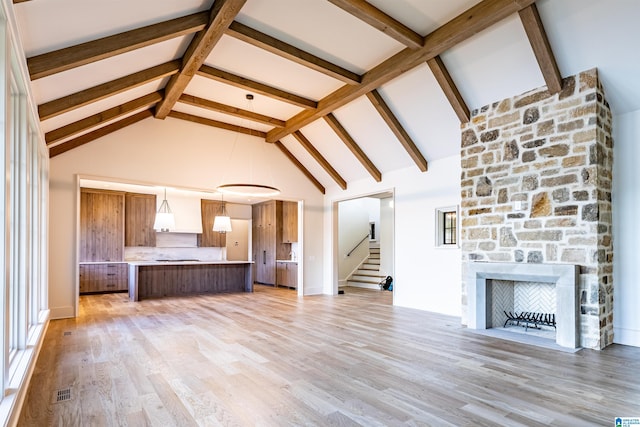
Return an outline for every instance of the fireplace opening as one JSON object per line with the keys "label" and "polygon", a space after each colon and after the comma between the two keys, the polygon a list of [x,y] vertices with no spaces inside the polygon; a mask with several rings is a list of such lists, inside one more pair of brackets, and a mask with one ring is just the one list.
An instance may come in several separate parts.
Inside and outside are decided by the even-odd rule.
{"label": "fireplace opening", "polygon": [[[532,264],[512,263],[472,262],[467,265],[468,305],[468,328],[481,330],[492,329],[497,330],[501,328],[510,332],[519,332],[553,339],[558,346],[573,349],[578,348],[580,343],[580,332],[578,318],[578,266],[566,264]],[[542,313],[542,319],[553,319],[554,325],[551,321],[545,322],[528,322],[536,327],[532,328],[525,323],[525,327],[510,326],[508,320],[508,312],[517,317],[516,313]]]}
{"label": "fireplace opening", "polygon": [[490,318],[486,328],[502,329],[507,332],[520,333],[531,335],[555,341],[556,329],[556,296],[555,283],[506,280],[499,280],[493,279],[488,285],[491,289],[491,297],[489,303],[491,307],[490,312]]}

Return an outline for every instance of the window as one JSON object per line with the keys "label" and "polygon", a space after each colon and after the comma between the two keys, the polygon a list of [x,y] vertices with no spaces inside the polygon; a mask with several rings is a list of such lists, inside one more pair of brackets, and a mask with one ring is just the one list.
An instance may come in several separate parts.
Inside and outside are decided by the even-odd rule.
{"label": "window", "polygon": [[457,227],[458,209],[457,205],[448,207],[436,209],[436,247],[458,247],[458,225]]}
{"label": "window", "polygon": [[36,107],[32,104],[27,89],[28,76],[20,64],[25,53],[16,51],[6,20],[5,8],[0,6],[0,100],[0,134],[4,135],[0,152],[0,173],[4,178],[0,191],[0,271],[3,278],[0,296],[0,344],[0,424],[6,425],[17,405],[17,397],[25,390],[28,374],[34,365],[37,349],[42,341],[48,316],[47,269],[47,255],[48,151],[40,130]]}

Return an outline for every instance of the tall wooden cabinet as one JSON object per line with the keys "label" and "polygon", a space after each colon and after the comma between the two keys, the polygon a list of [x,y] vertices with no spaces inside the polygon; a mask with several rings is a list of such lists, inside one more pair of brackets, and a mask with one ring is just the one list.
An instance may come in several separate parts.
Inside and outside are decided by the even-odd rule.
{"label": "tall wooden cabinet", "polygon": [[[270,285],[278,285],[276,260],[289,260],[291,255],[291,242],[298,241],[298,207],[296,202],[284,202],[280,200],[269,200],[271,201],[256,204],[252,206],[253,225],[252,230],[252,244],[254,267],[253,276],[255,282]],[[295,224],[295,232],[291,230],[291,224]],[[290,228],[287,232],[284,228]]]}
{"label": "tall wooden cabinet", "polygon": [[285,243],[292,243],[298,241],[298,202],[283,201],[283,217],[282,240]]}
{"label": "tall wooden cabinet", "polygon": [[152,247],[156,245],[156,232],[153,228],[156,211],[156,195],[151,194],[131,193],[125,193],[125,246],[130,247],[138,246],[147,247]]}
{"label": "tall wooden cabinet", "polygon": [[124,257],[124,192],[88,189],[82,188],[81,192],[80,215],[80,262],[95,262],[100,261],[105,262],[123,261]]}
{"label": "tall wooden cabinet", "polygon": [[226,234],[213,231],[213,225],[215,217],[220,211],[222,206],[222,202],[212,200],[202,199],[201,200],[202,227],[203,231],[202,234],[198,236],[198,246],[203,247],[226,247]]}
{"label": "tall wooden cabinet", "polygon": [[252,216],[253,220],[252,231],[252,246],[254,266],[254,281],[260,283],[272,285],[276,285],[276,259],[286,259],[289,255],[288,245],[284,245],[282,241],[282,224],[283,202],[272,200],[258,204],[252,205]]}
{"label": "tall wooden cabinet", "polygon": [[81,293],[127,290],[127,264],[123,262],[124,258],[125,222],[125,194],[121,192],[81,188],[80,215],[79,284]]}

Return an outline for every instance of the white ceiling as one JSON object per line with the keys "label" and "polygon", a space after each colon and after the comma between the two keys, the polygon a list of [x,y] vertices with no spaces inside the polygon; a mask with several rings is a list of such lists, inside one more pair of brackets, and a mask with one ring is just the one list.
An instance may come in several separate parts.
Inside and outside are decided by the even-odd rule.
{"label": "white ceiling", "polygon": [[[640,39],[640,2],[636,0],[537,0],[537,5],[563,78],[594,67],[599,68],[607,96],[615,115],[640,109],[640,59],[634,43]],[[324,0],[248,0],[235,20],[361,75],[402,49],[403,45]],[[31,0],[13,5],[21,41],[27,57],[74,45],[101,37],[209,9],[213,0]],[[544,81],[518,16],[514,15],[445,52],[441,57],[470,110],[543,85]],[[460,123],[428,67],[424,64],[409,71],[378,89],[428,162],[459,153]],[[318,101],[342,86],[342,82],[225,35],[221,39],[206,60],[205,64]],[[41,104],[126,75],[181,57],[191,39],[191,34],[33,81],[31,87],[35,103]],[[415,165],[366,97],[360,97],[333,113],[383,174],[393,170]],[[426,35],[478,2],[474,0],[427,1],[421,0],[368,0],[371,4],[422,35]],[[184,93],[285,120],[303,110],[299,107],[259,95],[250,103],[245,98],[246,90],[196,75]],[[347,182],[368,178],[373,179],[322,119],[300,129]],[[165,78],[41,122],[43,131],[47,132],[160,89],[167,83]],[[335,182],[291,135],[281,141],[325,187],[336,186]],[[174,110],[267,132],[269,126],[179,103]]]}

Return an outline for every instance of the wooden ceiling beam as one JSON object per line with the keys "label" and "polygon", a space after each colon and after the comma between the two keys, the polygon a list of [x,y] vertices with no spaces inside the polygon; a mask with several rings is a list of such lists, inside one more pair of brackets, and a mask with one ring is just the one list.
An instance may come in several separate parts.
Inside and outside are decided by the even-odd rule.
{"label": "wooden ceiling beam", "polygon": [[149,109],[124,118],[114,123],[112,123],[88,133],[50,148],[49,151],[49,157],[52,158],[56,156],[102,137],[133,124],[150,117],[153,117],[153,112]]}
{"label": "wooden ceiling beam", "polygon": [[311,143],[300,131],[296,131],[292,134],[296,139],[318,163],[334,180],[344,191],[347,187],[347,183],[322,155]]}
{"label": "wooden ceiling beam", "polygon": [[427,63],[440,86],[461,123],[467,123],[470,119],[470,111],[458,89],[449,73],[440,56],[437,56],[426,61]]}
{"label": "wooden ceiling beam", "polygon": [[559,71],[556,60],[550,45],[535,3],[519,11],[519,15],[525,30],[550,93],[555,94],[561,91],[562,87],[562,78]]}
{"label": "wooden ceiling beam", "polygon": [[178,101],[183,103],[212,111],[218,112],[249,120],[271,126],[284,127],[285,121],[250,111],[209,100],[186,94],[182,94]]}
{"label": "wooden ceiling beam", "polygon": [[126,91],[179,72],[180,60],[175,60],[108,82],[81,91],[61,98],[44,103],[38,106],[38,111],[41,122],[89,104]]}
{"label": "wooden ceiling beam", "polygon": [[132,112],[146,107],[147,109],[162,100],[163,96],[162,92],[154,92],[85,118],[48,132],[45,135],[45,140],[48,146],[61,140],[82,132],[97,126],[104,122],[112,120],[126,115]]}
{"label": "wooden ceiling beam", "polygon": [[239,88],[248,90],[271,98],[306,109],[315,109],[317,106],[317,102],[273,87],[218,69],[203,64],[197,73],[198,75],[204,77]]}
{"label": "wooden ceiling beam", "polygon": [[65,48],[28,58],[27,63],[31,79],[34,80],[134,50],[177,37],[193,33],[202,30],[208,22],[209,12],[201,12],[194,14],[155,24]]}
{"label": "wooden ceiling beam", "polygon": [[215,0],[210,12],[210,18],[206,27],[195,35],[182,58],[182,65],[180,71],[172,76],[165,88],[165,97],[156,107],[155,117],[162,120],[167,116],[194,76],[215,46],[246,2],[246,0]]}
{"label": "wooden ceiling beam", "polygon": [[325,188],[297,158],[283,145],[281,141],[277,141],[273,144],[286,156],[314,185],[323,195],[326,191]]}
{"label": "wooden ceiling beam", "polygon": [[311,111],[303,111],[288,120],[285,128],[275,128],[267,133],[267,142],[273,142],[281,139],[333,111],[368,93],[413,68],[440,54],[461,42],[535,2],[535,0],[483,0],[426,36],[422,47],[418,49],[405,49],[374,67],[363,75],[360,84],[343,86],[330,94],[318,102],[318,109]]}
{"label": "wooden ceiling beam", "polygon": [[348,84],[356,84],[360,82],[361,76],[346,69],[293,46],[235,21],[230,26],[227,32],[228,35],[247,43],[294,62],[334,78]]}
{"label": "wooden ceiling beam", "polygon": [[267,135],[265,132],[231,124],[211,119],[201,117],[186,113],[184,113],[172,110],[167,116],[170,117],[204,125],[240,133],[252,136],[263,138]]}
{"label": "wooden ceiling beam", "polygon": [[389,36],[409,48],[414,49],[422,47],[423,43],[423,37],[406,26],[364,0],[328,0],[333,4],[366,23]]}
{"label": "wooden ceiling beam", "polygon": [[374,179],[377,182],[381,182],[382,178],[382,174],[346,130],[332,113],[328,113],[324,118],[327,123],[334,131],[347,147]]}
{"label": "wooden ceiling beam", "polygon": [[368,98],[394,134],[404,148],[422,172],[426,172],[428,168],[427,162],[415,144],[378,91],[375,90],[367,94]]}

